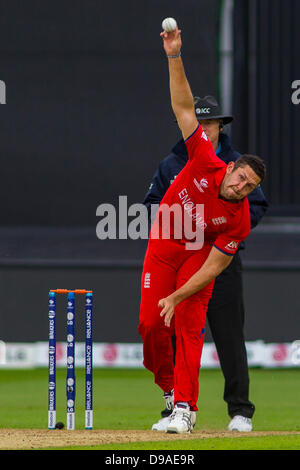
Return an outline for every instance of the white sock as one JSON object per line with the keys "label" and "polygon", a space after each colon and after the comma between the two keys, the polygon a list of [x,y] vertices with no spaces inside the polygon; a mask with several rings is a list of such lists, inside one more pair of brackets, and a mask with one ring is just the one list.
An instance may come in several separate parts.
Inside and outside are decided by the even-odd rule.
{"label": "white sock", "polygon": [[184,408],[190,410],[189,404],[186,402],[177,402],[176,405],[177,406],[180,408]]}

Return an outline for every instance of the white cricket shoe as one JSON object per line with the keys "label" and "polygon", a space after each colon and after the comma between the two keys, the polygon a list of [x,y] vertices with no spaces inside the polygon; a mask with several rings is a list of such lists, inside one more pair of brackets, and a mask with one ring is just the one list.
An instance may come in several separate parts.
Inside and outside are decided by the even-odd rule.
{"label": "white cricket shoe", "polygon": [[195,425],[196,419],[196,412],[191,412],[187,406],[187,408],[178,406],[176,405],[170,417],[170,422],[166,429],[167,433],[190,433]]}
{"label": "white cricket shoe", "polygon": [[172,390],[172,391],[168,393],[164,393],[163,397],[164,397],[166,404],[166,408],[162,413],[162,419],[161,419],[156,423],[152,426],[152,430],[159,431],[163,431],[165,432],[170,422],[170,417],[172,412],[174,408],[174,390]]}
{"label": "white cricket shoe", "polygon": [[165,417],[161,419],[156,423],[152,426],[152,430],[157,431],[161,431],[166,432],[167,428],[170,423],[171,419],[171,415],[166,417]]}
{"label": "white cricket shoe", "polygon": [[228,430],[230,431],[247,432],[251,432],[252,430],[252,423],[251,419],[240,415],[236,415],[231,421],[228,426]]}
{"label": "white cricket shoe", "polygon": [[[165,417],[161,419],[156,423],[152,426],[152,430],[158,431],[167,432],[168,425],[170,424],[171,420],[171,413],[170,415]],[[191,417],[192,427],[194,427],[196,422],[196,412],[191,411]]]}

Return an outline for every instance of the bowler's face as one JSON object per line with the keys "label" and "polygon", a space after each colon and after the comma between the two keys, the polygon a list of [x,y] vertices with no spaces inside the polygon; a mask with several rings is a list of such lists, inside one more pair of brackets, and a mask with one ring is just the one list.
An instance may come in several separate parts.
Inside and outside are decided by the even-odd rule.
{"label": "bowler's face", "polygon": [[220,189],[220,194],[224,199],[240,201],[246,197],[252,192],[254,191],[261,181],[259,177],[249,165],[244,166],[246,167],[241,167],[234,170],[234,161],[228,164],[227,170]]}

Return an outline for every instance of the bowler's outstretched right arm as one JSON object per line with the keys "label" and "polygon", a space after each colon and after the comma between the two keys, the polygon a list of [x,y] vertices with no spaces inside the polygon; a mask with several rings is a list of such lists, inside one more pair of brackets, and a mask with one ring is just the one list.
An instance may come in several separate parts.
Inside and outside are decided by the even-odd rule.
{"label": "bowler's outstretched right arm", "polygon": [[181,56],[181,48],[182,44],[181,37],[181,32],[178,28],[173,32],[168,33],[164,31],[160,34],[163,40],[164,49],[168,58],[170,85],[171,102],[174,113],[176,117],[183,136],[185,140],[194,132],[198,125],[198,123],[195,112],[193,96],[186,76]]}

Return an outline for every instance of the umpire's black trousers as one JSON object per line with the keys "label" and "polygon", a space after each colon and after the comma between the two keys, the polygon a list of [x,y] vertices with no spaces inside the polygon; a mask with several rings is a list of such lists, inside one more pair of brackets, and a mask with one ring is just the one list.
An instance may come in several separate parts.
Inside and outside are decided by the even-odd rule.
{"label": "umpire's black trousers", "polygon": [[244,336],[244,309],[243,294],[242,265],[239,253],[237,253],[228,268],[221,273],[216,279],[212,297],[209,304],[207,314],[207,318],[213,339],[216,347],[225,381],[224,398],[228,405],[228,412],[230,416],[241,415],[250,418],[254,415],[255,406],[249,401],[249,380],[248,367]]}

